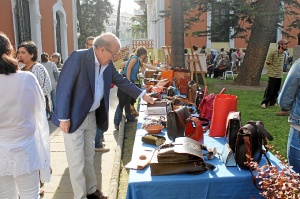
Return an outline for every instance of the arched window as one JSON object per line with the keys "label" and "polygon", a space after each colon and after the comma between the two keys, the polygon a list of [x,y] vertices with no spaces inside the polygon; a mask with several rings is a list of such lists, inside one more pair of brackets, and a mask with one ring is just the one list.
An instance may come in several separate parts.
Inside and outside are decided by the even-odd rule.
{"label": "arched window", "polygon": [[56,28],[56,41],[57,47],[56,51],[62,55],[61,46],[61,27],[60,22],[61,24],[60,19],[60,17],[57,11],[56,13],[56,19],[57,23]]}

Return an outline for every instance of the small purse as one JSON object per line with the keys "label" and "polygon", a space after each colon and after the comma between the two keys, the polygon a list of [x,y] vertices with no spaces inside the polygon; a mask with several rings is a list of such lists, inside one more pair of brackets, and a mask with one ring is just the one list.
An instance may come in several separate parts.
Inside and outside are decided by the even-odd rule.
{"label": "small purse", "polygon": [[157,135],[149,134],[147,134],[142,137],[142,142],[146,143],[151,145],[158,146],[164,143],[166,139],[165,137]]}

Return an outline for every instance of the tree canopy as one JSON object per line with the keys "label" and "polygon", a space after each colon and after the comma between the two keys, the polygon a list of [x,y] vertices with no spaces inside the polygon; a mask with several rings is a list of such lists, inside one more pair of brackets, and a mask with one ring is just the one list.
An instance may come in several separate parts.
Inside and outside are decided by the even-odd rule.
{"label": "tree canopy", "polygon": [[[212,42],[225,42],[222,40],[227,40],[234,38],[244,38],[248,44],[247,51],[242,68],[236,81],[237,84],[253,86],[259,85],[260,76],[264,66],[264,62],[268,52],[269,44],[276,41],[276,33],[278,28],[280,28],[284,37],[291,38],[296,37],[290,34],[293,28],[300,29],[300,24],[299,11],[300,5],[297,0],[285,0],[281,1],[275,0],[258,0],[254,1],[236,0],[183,0],[184,20],[184,29],[187,30],[194,26],[196,22],[199,22],[202,14],[210,12],[212,16],[212,22],[211,26],[204,30],[200,30],[193,32],[192,36],[207,36],[211,38]],[[283,19],[287,19],[289,23],[286,27],[282,27],[282,23]],[[167,16],[170,16],[170,10],[161,11]],[[234,30],[231,38],[229,38],[229,30]],[[171,26],[176,25],[171,22]],[[175,6],[173,9],[177,9]]]}
{"label": "tree canopy", "polygon": [[108,23],[108,19],[110,15],[113,11],[112,5],[109,0],[77,0],[77,4],[78,26],[78,31],[80,35],[78,39],[79,46],[80,48],[84,48],[85,41],[88,36],[97,36],[99,35],[106,30],[105,25],[105,23]]}

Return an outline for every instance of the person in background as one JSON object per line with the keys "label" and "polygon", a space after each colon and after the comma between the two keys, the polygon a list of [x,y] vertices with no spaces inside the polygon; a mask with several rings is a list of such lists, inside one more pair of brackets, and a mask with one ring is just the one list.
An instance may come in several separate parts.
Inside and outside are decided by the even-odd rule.
{"label": "person in background", "polygon": [[192,46],[193,50],[193,54],[195,55],[199,54],[198,49],[198,47],[196,46]]}
{"label": "person in background", "polygon": [[200,53],[202,53],[206,54],[206,46],[205,45],[203,46],[202,47],[200,51]]}
{"label": "person in background", "polygon": [[186,48],[184,48],[184,58],[185,68],[188,69],[189,68],[188,63],[188,49]]}
{"label": "person in background", "polygon": [[231,55],[231,61],[233,64],[233,72],[238,73],[239,71],[239,59],[240,59],[237,52],[237,49],[233,49]]}
{"label": "person in background", "polygon": [[41,87],[45,97],[46,101],[46,109],[48,116],[49,117],[52,110],[51,105],[51,89],[52,91],[51,81],[48,73],[45,67],[41,64],[37,62],[38,52],[37,46],[36,46],[34,42],[30,41],[29,42],[25,42],[21,43],[18,47],[17,55],[19,62],[26,65],[20,70],[25,71],[29,71],[33,73],[36,77]]}
{"label": "person in background", "polygon": [[[266,109],[268,105],[269,106],[272,106],[277,105],[276,103],[280,88],[282,79],[283,71],[283,67],[285,59],[285,55],[284,50],[285,52],[288,48],[288,43],[290,42],[284,39],[282,39],[278,41],[278,48],[277,50],[270,53],[267,58],[266,63],[268,71],[267,73],[268,77],[268,84],[265,90],[263,98],[264,98],[262,102],[261,103],[261,108]],[[280,112],[278,112],[278,115],[286,116],[290,115],[289,114],[288,110],[283,110]]]}
{"label": "person in background", "polygon": [[[219,54],[215,57],[215,58],[213,62],[214,62],[214,68],[216,68],[216,67],[220,62],[221,61],[223,60],[223,56],[226,56],[221,53]],[[213,77],[216,78],[218,77]]]}
{"label": "person in background", "polygon": [[288,118],[288,122],[290,123],[290,128],[287,145],[287,155],[290,166],[293,166],[293,170],[298,173],[300,173],[300,122],[299,124],[300,118],[300,111],[299,107],[300,103],[300,93],[299,89],[300,83],[300,58],[294,62],[294,63],[289,72],[282,87],[281,91],[279,95],[278,101],[281,108],[288,111],[289,109],[290,114]]}
{"label": "person in background", "polygon": [[130,82],[129,80],[118,73],[112,61],[118,54],[120,47],[120,41],[113,33],[106,33],[99,36],[94,39],[93,47],[83,50],[73,51],[65,63],[60,76],[57,87],[57,107],[52,116],[52,122],[64,132],[63,134],[72,187],[74,195],[74,199],[108,199],[97,187],[97,179],[94,166],[94,158],[95,150],[94,141],[97,127],[104,131],[108,130],[109,121],[108,121],[110,90],[111,83],[115,84],[118,88],[136,98],[139,97],[149,103],[154,103],[154,101],[150,96]]}
{"label": "person in background", "polygon": [[56,52],[57,53],[54,53],[51,55],[51,59],[50,60],[56,64],[59,71],[61,70],[63,66],[61,62],[61,55],[60,54]]}
{"label": "person in background", "polygon": [[246,51],[246,50],[247,49],[242,49],[242,53],[240,57],[240,65],[241,67],[244,60]]}
{"label": "person in background", "polygon": [[123,56],[123,61],[128,61],[129,59],[130,54],[129,51],[126,51],[124,57]]}
{"label": "person in background", "polygon": [[229,57],[230,56],[226,55],[224,57],[219,63],[214,70],[214,78],[223,79],[223,74],[226,70],[227,71],[231,69],[231,63],[229,59]]}
{"label": "person in background", "polygon": [[41,56],[41,63],[46,69],[49,75],[51,82],[52,89],[51,92],[52,109],[52,113],[55,108],[56,106],[56,87],[59,76],[59,72],[60,73],[55,63],[49,61],[49,56],[48,54],[44,52]]}
{"label": "person in background", "polygon": [[212,59],[212,55],[208,53],[206,56],[207,71],[208,72],[204,75],[207,77],[211,77],[212,73],[213,75],[214,68],[214,64]]}
{"label": "person in background", "polygon": [[0,32],[0,91],[2,94],[0,102],[0,193],[0,198],[7,199],[17,199],[19,194],[20,199],[35,199],[39,198],[39,184],[40,180],[44,183],[50,181],[50,159],[49,130],[48,123],[45,112],[44,94],[35,76],[29,72],[18,71],[18,62],[14,58],[14,50],[8,38],[4,33]]}
{"label": "person in background", "polygon": [[94,37],[93,36],[89,36],[86,40],[85,47],[87,49],[91,48],[93,45]]}
{"label": "person in background", "polygon": [[[94,139],[95,143],[95,152],[101,152],[106,153],[104,152],[109,152],[110,150],[109,148],[105,148],[105,144],[103,143],[104,141],[104,131],[103,131],[99,128],[96,129],[95,141]],[[89,36],[86,40],[85,47],[87,49],[91,48],[93,46],[94,38],[93,36]]]}
{"label": "person in background", "polygon": [[[124,110],[125,108],[125,113],[127,121],[132,123],[135,119],[135,115],[132,115],[130,105],[131,107],[131,96],[122,90],[118,88],[117,95],[119,100],[119,104],[117,106],[114,117],[114,123],[115,129],[119,130],[119,125],[122,119],[123,108]],[[136,81],[138,79],[137,77],[137,73],[138,75],[141,63],[140,60],[144,59],[147,55],[147,51],[145,47],[141,46],[136,49],[135,54],[133,54],[127,62],[125,67],[122,73],[122,75],[132,82]]]}

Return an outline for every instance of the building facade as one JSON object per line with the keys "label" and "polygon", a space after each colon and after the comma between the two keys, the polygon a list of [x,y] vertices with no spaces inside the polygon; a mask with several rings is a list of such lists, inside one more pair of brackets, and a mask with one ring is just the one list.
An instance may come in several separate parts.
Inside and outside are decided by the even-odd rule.
{"label": "building facade", "polygon": [[0,30],[9,36],[15,48],[22,42],[31,40],[35,42],[39,50],[39,54],[46,52],[50,55],[55,52],[59,52],[62,56],[62,60],[66,60],[70,52],[77,48],[78,44],[77,39],[77,23],[76,0],[1,0],[0,7]]}

